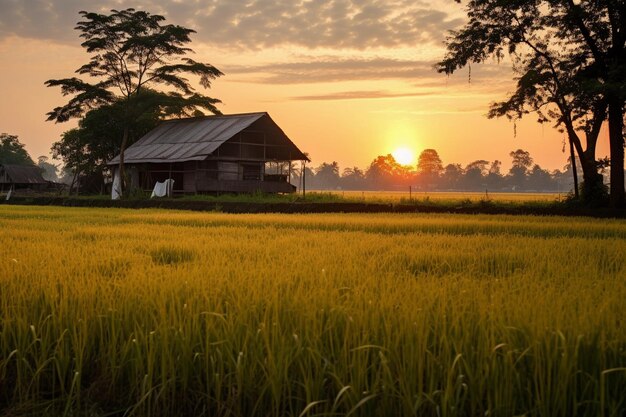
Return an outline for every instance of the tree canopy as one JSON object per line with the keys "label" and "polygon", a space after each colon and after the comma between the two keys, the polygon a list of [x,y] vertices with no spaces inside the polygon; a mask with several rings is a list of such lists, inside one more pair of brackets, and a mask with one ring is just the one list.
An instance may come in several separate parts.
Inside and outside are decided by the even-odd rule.
{"label": "tree canopy", "polygon": [[427,176],[438,175],[443,171],[443,167],[442,162],[439,156],[437,151],[433,149],[424,149],[420,154],[418,159],[417,168],[418,172],[423,175]]}
{"label": "tree canopy", "polygon": [[132,130],[142,117],[155,114],[166,117],[198,115],[203,109],[215,114],[221,113],[215,106],[220,100],[197,93],[185,76],[190,75],[199,78],[200,87],[209,88],[212,81],[223,74],[212,65],[195,61],[185,56],[193,51],[186,46],[191,40],[190,35],[196,31],[181,26],[163,23],[165,17],[131,9],[113,10],[108,15],[81,11],[82,20],[75,26],[83,40],[81,45],[91,56],[90,61],[76,70],[79,75],[87,76],[89,82],[77,77],[47,80],[46,85],[50,87],[60,87],[63,95],[72,97],[65,105],[55,108],[47,114],[49,121],[64,122],[72,118],[82,117],[90,111],[105,107],[114,112],[116,126],[119,130],[120,175],[124,184],[124,152],[130,142]]}
{"label": "tree canopy", "polygon": [[0,133],[0,164],[27,165],[36,165],[25,149],[23,144],[21,144],[17,136],[4,133]]}
{"label": "tree canopy", "polygon": [[84,116],[79,122],[78,127],[63,133],[60,140],[54,143],[51,148],[53,157],[63,161],[65,168],[69,168],[74,175],[74,181],[86,176],[96,176],[102,181],[106,163],[120,153],[121,146],[125,128],[128,128],[128,143],[131,144],[155,127],[165,115],[163,108],[156,104],[157,100],[146,96],[160,94],[152,90],[144,89],[137,98],[143,105],[142,110],[135,119],[129,120],[127,124],[123,123],[125,108],[122,102],[118,102],[89,111]]}
{"label": "tree canopy", "polygon": [[[529,151],[518,149],[510,152],[511,168],[505,176],[502,172],[502,162],[498,160],[491,161],[483,160],[472,161],[464,168],[459,164],[448,164],[442,170],[425,175],[417,166],[413,168],[399,164],[391,155],[380,155],[374,159],[366,170],[362,170],[357,167],[349,167],[341,171],[337,162],[321,163],[314,171],[307,168],[306,179],[309,189],[380,190],[408,191],[410,186],[413,191],[478,191],[482,192],[539,191],[566,192],[571,189],[571,165],[565,166],[565,172],[555,170],[551,172],[534,163]],[[428,154],[433,155],[438,153],[432,148]],[[300,172],[295,175],[298,182]]]}
{"label": "tree canopy", "polygon": [[498,0],[472,0],[467,3],[468,22],[461,30],[452,32],[447,41],[448,53],[438,65],[438,70],[449,74],[473,63],[481,63],[490,58],[501,59],[507,54],[511,59],[517,75],[517,89],[507,100],[492,104],[489,117],[507,116],[516,119],[530,113],[536,114],[540,122],[553,121],[557,127],[566,133],[572,148],[572,160],[574,149],[581,160],[586,185],[593,188],[601,179],[595,157],[596,144],[602,123],[608,119],[611,141],[611,194],[615,205],[621,205],[624,199],[623,156],[623,123],[626,76],[626,54],[623,49],[626,36],[626,7],[623,0],[524,0],[505,2]]}

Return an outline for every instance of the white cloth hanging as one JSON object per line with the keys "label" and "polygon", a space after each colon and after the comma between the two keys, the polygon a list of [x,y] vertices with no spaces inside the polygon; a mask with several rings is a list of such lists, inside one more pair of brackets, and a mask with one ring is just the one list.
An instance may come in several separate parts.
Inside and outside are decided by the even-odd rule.
{"label": "white cloth hanging", "polygon": [[112,185],[111,195],[111,199],[114,200],[120,199],[122,193],[121,192],[121,182],[119,174],[119,170],[117,167],[114,171],[114,177]]}
{"label": "white cloth hanging", "polygon": [[156,197],[160,197],[171,196],[171,191],[174,185],[174,179],[167,179],[163,182],[156,182],[150,198]]}

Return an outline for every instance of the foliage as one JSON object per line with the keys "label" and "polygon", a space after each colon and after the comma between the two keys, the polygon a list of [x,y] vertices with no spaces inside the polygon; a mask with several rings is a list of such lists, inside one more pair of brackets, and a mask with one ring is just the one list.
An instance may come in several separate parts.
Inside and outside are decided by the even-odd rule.
{"label": "foliage", "polygon": [[[162,116],[182,116],[197,115],[201,108],[213,113],[220,113],[215,106],[220,101],[197,93],[183,74],[199,77],[200,86],[208,88],[212,80],[223,75],[217,68],[182,56],[192,52],[186,45],[191,41],[190,36],[195,31],[177,25],[163,24],[165,17],[131,9],[111,11],[109,15],[80,11],[83,20],[76,27],[83,39],[82,47],[92,55],[88,63],[80,67],[76,72],[97,81],[88,82],[76,77],[46,81],[48,87],[60,86],[64,96],[73,95],[65,106],[57,107],[48,113],[48,121],[63,122],[76,117],[81,117],[91,110],[107,107],[119,109],[115,122],[122,132],[118,141],[120,152],[120,168],[123,185],[125,176],[123,174],[124,152],[129,143],[130,132],[138,121],[147,114],[158,114]],[[155,91],[157,87],[165,88],[169,91]]]}
{"label": "foliage", "polygon": [[[583,165],[583,173],[589,185],[600,182],[595,163],[595,149],[602,122],[609,118],[612,144],[619,143],[620,147],[612,145],[611,152],[614,163],[612,167],[612,192],[617,200],[623,200],[624,187],[623,170],[623,113],[626,79],[626,54],[624,50],[626,11],[622,2],[611,0],[583,0],[578,2],[555,0],[526,0],[511,2],[496,0],[470,0],[467,6],[469,21],[460,31],[453,32],[447,42],[448,54],[438,65],[438,70],[449,74],[465,66],[486,61],[490,56],[500,60],[507,52],[517,73],[517,90],[506,100],[492,105],[489,117],[507,116],[516,119],[532,112],[537,115],[539,122],[553,121],[557,127],[566,133]],[[584,149],[579,133],[584,133],[587,145]]]}
{"label": "foliage", "polygon": [[381,155],[374,159],[366,171],[366,177],[374,186],[384,188],[394,183],[400,185],[405,184],[410,177],[410,167],[399,164],[391,154],[384,155],[386,156]]}
{"label": "foliage", "polygon": [[421,175],[425,177],[435,177],[439,176],[443,172],[443,167],[442,162],[436,150],[432,149],[424,149],[420,154],[418,159],[417,168],[417,172]]}
{"label": "foliage", "polygon": [[359,168],[355,166],[351,168],[345,168],[341,177],[342,187],[348,189],[363,189],[366,184],[366,173]]}
{"label": "foliage", "polygon": [[58,181],[58,165],[49,162],[49,157],[45,156],[38,157],[37,166],[42,170],[42,176],[45,180],[54,182]]}
{"label": "foliage", "polygon": [[626,406],[625,335],[622,316],[626,308],[626,225],[623,220],[544,217],[421,215],[235,215],[148,210],[43,208],[0,206],[0,224],[4,244],[0,248],[0,359],[0,406],[7,415],[237,416],[363,416],[386,415],[419,416],[621,416]]}
{"label": "foliage", "polygon": [[533,159],[528,151],[525,151],[521,149],[517,149],[516,151],[513,151],[509,154],[512,159],[512,169],[517,169],[525,171],[530,168],[533,163]]}
{"label": "foliage", "polygon": [[118,102],[88,111],[80,121],[77,128],[64,132],[60,140],[52,144],[52,153],[54,158],[61,159],[66,167],[79,176],[98,176],[102,178],[108,162],[120,153],[125,129],[128,129],[128,145],[132,144],[142,136],[154,128],[161,120],[169,115],[167,109],[161,106],[162,101],[161,93],[148,89],[144,89],[132,100],[137,102],[138,106],[136,110],[137,117],[124,124],[125,103]]}
{"label": "foliage", "polygon": [[[486,160],[478,160],[471,162],[464,168],[459,164],[449,164],[439,170],[442,164],[435,149],[429,149],[422,161],[422,171],[412,171],[407,167],[396,162],[392,155],[377,156],[364,173],[357,167],[347,168],[339,176],[340,168],[336,162],[320,164],[317,170],[318,174],[309,170],[307,174],[307,189],[354,190],[386,190],[407,191],[410,186],[413,191],[459,190],[496,192],[501,191],[565,191],[571,188],[571,170],[568,175],[560,171],[550,172],[533,163],[533,159],[528,151],[520,149],[511,152],[512,166],[508,176],[503,176],[501,169],[502,162],[498,160],[490,162]],[[431,156],[437,156],[428,162],[425,160]]]}
{"label": "foliage", "polygon": [[21,144],[17,136],[4,133],[0,134],[0,164],[29,165],[35,165],[34,162],[25,149],[23,144]]}
{"label": "foliage", "polygon": [[338,162],[334,161],[331,163],[322,163],[315,171],[315,177],[318,181],[322,183],[329,184],[336,183],[339,179],[339,167]]}

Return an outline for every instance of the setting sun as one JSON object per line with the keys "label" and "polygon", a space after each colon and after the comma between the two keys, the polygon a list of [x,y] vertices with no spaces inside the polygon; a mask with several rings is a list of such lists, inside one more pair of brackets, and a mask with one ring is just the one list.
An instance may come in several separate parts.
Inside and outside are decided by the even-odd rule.
{"label": "setting sun", "polygon": [[402,148],[398,148],[392,152],[392,155],[396,161],[402,165],[412,165],[415,161],[415,157],[414,153],[411,149],[404,147],[400,147]]}

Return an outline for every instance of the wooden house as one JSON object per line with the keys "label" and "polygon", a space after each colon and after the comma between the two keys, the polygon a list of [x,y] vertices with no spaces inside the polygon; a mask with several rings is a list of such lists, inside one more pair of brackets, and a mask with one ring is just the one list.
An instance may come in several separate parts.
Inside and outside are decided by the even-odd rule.
{"label": "wooden house", "polygon": [[0,192],[7,192],[12,189],[24,189],[28,188],[33,189],[45,189],[49,183],[42,177],[42,171],[38,166],[24,165],[0,164]]}
{"label": "wooden house", "polygon": [[[139,188],[147,191],[152,190],[156,183],[174,179],[173,193],[217,193],[226,192],[245,193],[258,191],[268,193],[292,193],[297,188],[288,182],[292,161],[308,161],[307,156],[299,150],[266,112],[257,113],[211,116],[165,121],[126,149],[124,163],[127,181],[131,188]],[[107,164],[112,167],[115,179],[119,166],[119,155]]]}

